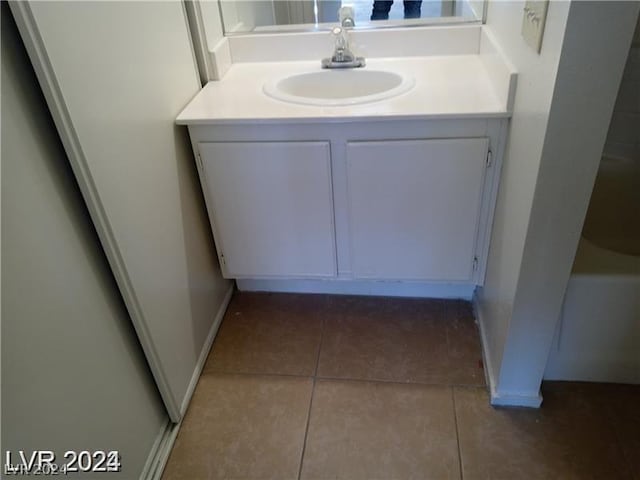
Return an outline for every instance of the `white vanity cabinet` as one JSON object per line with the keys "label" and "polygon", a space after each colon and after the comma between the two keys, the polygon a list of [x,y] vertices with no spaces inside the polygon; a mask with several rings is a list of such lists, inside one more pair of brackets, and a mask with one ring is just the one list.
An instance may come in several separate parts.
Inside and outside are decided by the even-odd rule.
{"label": "white vanity cabinet", "polygon": [[213,229],[225,276],[232,278],[263,276],[284,277],[333,277],[337,275],[333,221],[333,203],[330,171],[330,151],[328,142],[203,142],[198,144],[204,188]]}
{"label": "white vanity cabinet", "polygon": [[347,144],[347,184],[352,270],[354,278],[425,280],[471,281],[474,267],[476,237],[479,221],[488,145],[488,138],[353,142]]}
{"label": "white vanity cabinet", "polygon": [[254,288],[267,289],[290,281],[292,289],[303,282],[307,291],[326,291],[327,282],[334,282],[333,291],[340,291],[347,283],[406,282],[472,287],[482,283],[499,174],[500,159],[507,122],[503,118],[489,119],[427,119],[333,122],[246,122],[188,125],[212,228],[224,277],[241,280],[240,287],[255,281],[264,282]]}
{"label": "white vanity cabinet", "polygon": [[[313,53],[299,61],[284,61],[275,58],[234,62],[223,78],[209,82],[178,116],[176,123],[188,127],[224,277],[235,279],[240,290],[469,298],[484,279],[504,148],[515,95],[516,73],[489,37],[479,30],[467,50],[458,54],[429,52],[422,56],[367,58],[367,67],[354,72],[322,71]],[[367,86],[377,85],[382,71],[414,87],[378,101],[363,101]],[[464,29],[449,32],[458,40],[470,32]],[[252,37],[259,51],[267,38]],[[272,87],[298,99],[273,95]],[[292,84],[305,87],[297,93],[290,91]],[[299,98],[316,99],[309,104]]]}

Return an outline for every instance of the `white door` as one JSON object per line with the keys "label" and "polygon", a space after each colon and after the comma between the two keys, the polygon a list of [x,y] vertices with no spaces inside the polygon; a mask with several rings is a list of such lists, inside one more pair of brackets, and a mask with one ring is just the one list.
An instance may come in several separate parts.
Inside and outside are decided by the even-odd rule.
{"label": "white door", "polygon": [[329,143],[325,142],[266,142],[244,143],[211,142],[198,144],[206,186],[207,201],[219,255],[226,278],[257,277],[332,277],[336,275],[336,266]]}
{"label": "white door", "polygon": [[193,156],[185,131],[173,125],[177,114],[200,89],[183,2],[12,2],[11,6],[76,177],[170,417],[175,423],[181,419],[198,378],[217,325],[214,321],[231,286],[220,274],[197,182],[193,174]]}
{"label": "white door", "polygon": [[475,246],[488,144],[487,138],[359,142],[352,142],[347,145],[348,189],[352,267],[355,278],[460,281],[468,281],[472,278]]}

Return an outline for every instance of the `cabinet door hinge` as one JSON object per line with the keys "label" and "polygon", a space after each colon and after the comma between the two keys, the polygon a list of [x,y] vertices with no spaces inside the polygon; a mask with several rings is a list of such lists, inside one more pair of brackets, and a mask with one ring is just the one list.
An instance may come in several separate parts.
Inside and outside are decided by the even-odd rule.
{"label": "cabinet door hinge", "polygon": [[474,256],[472,264],[472,268],[474,272],[475,271],[478,269],[478,257],[476,256]]}
{"label": "cabinet door hinge", "polygon": [[201,170],[202,168],[202,161],[200,153],[198,152],[196,155],[196,161],[199,169]]}
{"label": "cabinet door hinge", "polygon": [[486,167],[489,168],[492,164],[492,151],[489,149],[487,152],[486,163]]}
{"label": "cabinet door hinge", "polygon": [[219,257],[219,259],[221,267],[225,267],[226,265],[226,263],[225,258],[223,254],[220,254]]}

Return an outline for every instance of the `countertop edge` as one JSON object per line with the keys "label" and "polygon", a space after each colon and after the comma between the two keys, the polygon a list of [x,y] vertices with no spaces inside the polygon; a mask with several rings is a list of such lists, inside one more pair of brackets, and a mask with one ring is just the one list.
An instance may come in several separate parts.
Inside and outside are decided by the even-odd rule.
{"label": "countertop edge", "polygon": [[401,114],[395,115],[349,116],[287,117],[281,116],[275,117],[253,118],[238,118],[176,119],[175,123],[182,126],[197,125],[201,126],[212,125],[229,125],[262,124],[303,123],[307,124],[316,123],[345,123],[368,122],[377,122],[407,120],[454,120],[477,119],[490,119],[511,118],[512,112],[505,111],[499,112],[493,111],[491,112],[456,113],[405,115]]}

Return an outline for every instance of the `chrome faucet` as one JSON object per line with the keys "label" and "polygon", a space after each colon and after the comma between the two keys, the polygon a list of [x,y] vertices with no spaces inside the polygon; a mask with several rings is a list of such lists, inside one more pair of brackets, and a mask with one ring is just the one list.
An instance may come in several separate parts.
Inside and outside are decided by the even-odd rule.
{"label": "chrome faucet", "polygon": [[338,18],[340,23],[342,27],[355,27],[354,15],[354,11],[353,7],[349,5],[345,5],[338,9]]}
{"label": "chrome faucet", "polygon": [[362,57],[357,57],[350,51],[348,34],[345,23],[348,23],[348,19],[352,23],[353,19],[346,17],[342,19],[343,26],[337,26],[333,28],[331,33],[335,38],[335,48],[333,54],[330,58],[324,58],[321,63],[322,67],[331,69],[338,68],[357,68],[365,66],[365,59]]}

